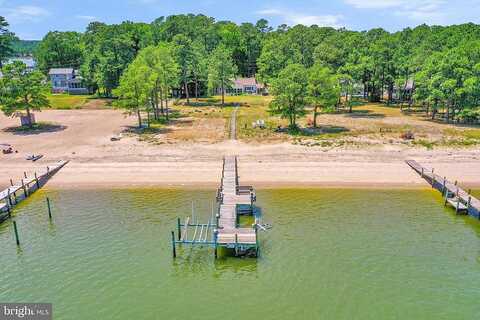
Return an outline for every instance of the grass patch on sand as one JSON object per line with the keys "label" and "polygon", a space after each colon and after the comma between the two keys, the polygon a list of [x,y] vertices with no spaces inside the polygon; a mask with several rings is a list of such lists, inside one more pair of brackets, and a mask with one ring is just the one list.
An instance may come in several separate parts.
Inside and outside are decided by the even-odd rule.
{"label": "grass patch on sand", "polygon": [[54,109],[64,110],[75,109],[81,109],[84,104],[90,99],[92,98],[92,96],[84,95],[78,95],[58,94],[50,94],[47,96],[51,106]]}

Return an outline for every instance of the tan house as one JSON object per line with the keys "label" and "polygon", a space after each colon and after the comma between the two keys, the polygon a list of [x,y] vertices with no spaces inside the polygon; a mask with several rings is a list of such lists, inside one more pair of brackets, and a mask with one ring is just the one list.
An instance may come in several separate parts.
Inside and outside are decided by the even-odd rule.
{"label": "tan house", "polygon": [[234,95],[248,94],[252,95],[265,93],[265,89],[264,85],[260,83],[253,77],[249,78],[237,78],[233,80],[233,84],[231,88],[227,88],[226,91],[227,94]]}

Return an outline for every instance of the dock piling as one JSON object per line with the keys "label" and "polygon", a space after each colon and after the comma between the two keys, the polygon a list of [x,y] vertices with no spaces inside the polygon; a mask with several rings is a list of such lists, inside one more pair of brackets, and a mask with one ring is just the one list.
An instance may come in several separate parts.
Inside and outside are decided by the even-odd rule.
{"label": "dock piling", "polygon": [[[177,219],[177,225],[178,241],[182,240],[181,239],[181,222],[179,216]],[[188,227],[187,225],[186,227]]]}
{"label": "dock piling", "polygon": [[52,220],[52,215],[51,210],[50,199],[47,197],[46,199],[48,211],[49,219]]}
{"label": "dock piling", "polygon": [[36,184],[37,190],[40,188],[38,177],[36,171],[34,174]]}
{"label": "dock piling", "polygon": [[214,231],[214,255],[216,260],[218,257],[217,238],[218,240],[218,231],[216,228]]}
{"label": "dock piling", "polygon": [[26,198],[28,195],[26,187],[23,179],[21,179],[22,188],[24,192],[24,197]]}
{"label": "dock piling", "polygon": [[20,242],[18,232],[17,225],[16,221],[13,221],[14,232],[15,234],[16,242],[17,246],[20,246]]}
{"label": "dock piling", "polygon": [[171,231],[171,236],[172,246],[172,250],[173,258],[176,258],[176,251],[175,240],[175,236],[174,231]]}

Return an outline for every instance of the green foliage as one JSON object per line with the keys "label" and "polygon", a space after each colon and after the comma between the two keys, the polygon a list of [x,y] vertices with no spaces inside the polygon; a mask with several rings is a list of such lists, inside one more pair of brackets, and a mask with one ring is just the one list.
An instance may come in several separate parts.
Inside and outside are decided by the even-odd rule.
{"label": "green foliage", "polygon": [[41,41],[35,40],[23,40],[15,39],[12,44],[13,56],[19,57],[28,56],[32,56],[36,50],[40,42]]}
{"label": "green foliage", "polygon": [[299,64],[291,64],[281,71],[279,73],[277,78],[272,81],[271,89],[272,93],[275,97],[270,104],[270,113],[274,115],[279,115],[283,118],[288,118],[290,129],[294,130],[297,128],[296,119],[301,116],[305,115],[305,108],[307,96],[308,75],[305,67]]}
{"label": "green foliage", "polygon": [[54,31],[47,34],[40,43],[37,48],[34,55],[39,69],[46,75],[51,68],[66,68],[68,67],[78,69],[83,61],[83,53],[81,41],[81,34],[74,32],[62,32]]}
{"label": "green foliage", "polygon": [[308,84],[307,88],[308,92],[308,101],[314,108],[314,127],[316,127],[316,120],[318,113],[318,108],[321,108],[325,110],[330,110],[336,105],[340,92],[340,88],[338,80],[329,68],[317,63],[308,70]]}
{"label": "green foliage", "polygon": [[3,16],[0,16],[0,68],[2,67],[4,62],[6,62],[7,59],[12,56],[14,52],[13,47],[13,43],[15,39],[16,39],[14,34],[8,30],[9,25],[8,23]]}
{"label": "green foliage", "polygon": [[235,76],[237,72],[237,68],[234,64],[232,60],[230,51],[223,45],[219,45],[213,52],[210,57],[208,68],[208,84],[209,90],[213,93],[214,90],[219,89],[221,90],[222,98],[222,106],[224,105],[225,101],[224,95],[227,88],[231,87],[232,83],[232,80]]}
{"label": "green foliage", "polygon": [[21,62],[17,61],[7,65],[2,68],[3,77],[0,80],[0,105],[3,112],[7,115],[11,115],[15,113],[25,111],[29,117],[32,110],[39,110],[45,107],[49,107],[49,102],[46,95],[48,90],[44,83],[44,75],[38,71],[28,72],[25,64]]}
{"label": "green foliage", "polygon": [[[159,112],[165,115],[168,121],[168,105],[169,93],[173,87],[178,84],[179,72],[179,67],[174,58],[172,52],[172,46],[166,43],[162,43],[157,46],[150,46],[140,51],[137,57],[127,68],[121,77],[119,87],[112,92],[121,99],[117,102],[119,106],[137,114],[138,117],[139,127],[142,127],[141,111],[145,110],[149,113],[153,110],[155,120],[158,120]],[[163,107],[163,102],[165,102],[165,110]],[[159,110],[159,101],[161,104]]]}

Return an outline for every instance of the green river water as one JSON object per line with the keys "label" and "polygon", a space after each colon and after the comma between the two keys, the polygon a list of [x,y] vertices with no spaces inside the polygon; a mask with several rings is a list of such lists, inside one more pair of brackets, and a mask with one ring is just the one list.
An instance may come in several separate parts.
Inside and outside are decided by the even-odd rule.
{"label": "green river water", "polygon": [[[0,302],[52,302],[54,307],[54,319],[276,319],[480,319],[480,222],[470,217],[455,216],[453,210],[444,208],[440,193],[430,190],[367,190],[299,189],[257,190],[258,205],[262,208],[264,221],[273,225],[272,229],[260,234],[261,254],[259,259],[222,258],[215,261],[211,248],[182,248],[176,261],[171,256],[170,231],[175,229],[176,217],[190,214],[192,200],[196,203],[197,215],[208,217],[214,190],[147,189],[143,190],[46,190],[37,193],[18,207],[15,212],[22,244],[19,250],[15,244],[11,221],[0,225]],[[49,224],[45,202],[47,194],[51,199],[55,223]]]}

